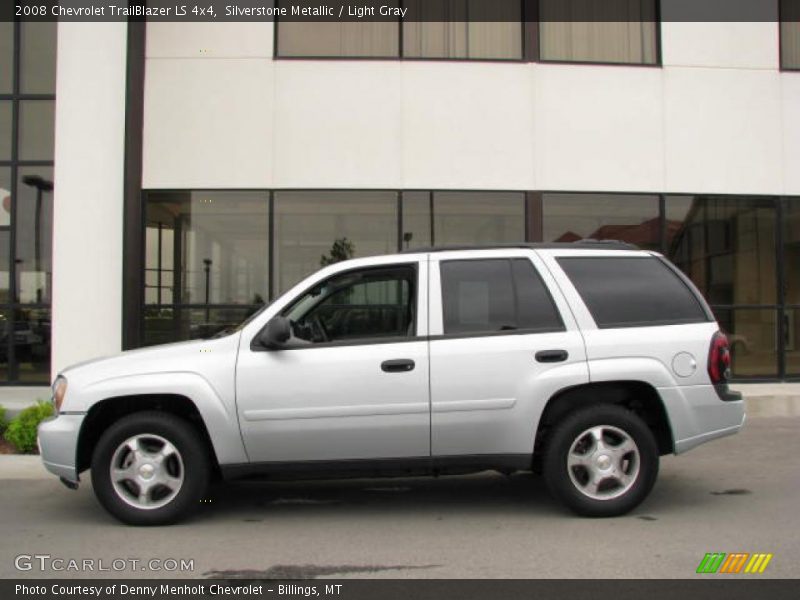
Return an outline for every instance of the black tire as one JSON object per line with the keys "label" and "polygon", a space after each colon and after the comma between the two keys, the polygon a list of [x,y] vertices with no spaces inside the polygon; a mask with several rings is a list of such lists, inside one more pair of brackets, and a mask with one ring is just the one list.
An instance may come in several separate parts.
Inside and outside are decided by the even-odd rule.
{"label": "black tire", "polygon": [[[199,504],[207,489],[211,470],[209,449],[195,427],[185,420],[168,413],[153,411],[146,411],[129,415],[112,424],[101,436],[92,455],[91,472],[92,483],[97,499],[107,511],[122,522],[132,525],[163,525],[173,523],[188,516]],[[183,481],[174,497],[166,504],[157,508],[138,508],[125,501],[115,488],[111,476],[111,463],[118,448],[127,440],[138,435],[148,435],[159,436],[173,445],[179,454],[181,461]]]}
{"label": "black tire", "polygon": [[[649,494],[656,480],[659,466],[659,452],[654,436],[646,424],[634,413],[622,407],[613,405],[597,405],[573,411],[554,427],[546,442],[543,460],[543,470],[547,486],[552,495],[579,515],[591,517],[611,517],[625,514],[640,504]],[[607,498],[590,497],[591,490],[583,491],[579,488],[582,478],[589,479],[589,471],[580,466],[569,469],[567,462],[573,444],[589,429],[606,426],[620,430],[632,439],[638,451],[638,470],[631,466],[632,454],[626,455],[625,464],[630,474],[635,473],[632,483],[624,485],[616,478],[603,479],[602,484],[610,483],[610,489],[600,489],[596,495],[608,494]],[[608,429],[612,436],[615,429]]]}

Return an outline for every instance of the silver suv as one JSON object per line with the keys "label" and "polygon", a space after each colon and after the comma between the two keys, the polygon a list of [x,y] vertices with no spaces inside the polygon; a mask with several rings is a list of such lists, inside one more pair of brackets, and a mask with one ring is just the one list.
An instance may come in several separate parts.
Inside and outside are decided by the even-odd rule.
{"label": "silver suv", "polygon": [[57,416],[39,426],[39,442],[44,465],[70,487],[77,487],[80,473],[90,468],[96,497],[109,512],[128,524],[163,524],[181,519],[200,502],[211,479],[456,474],[492,469],[507,473],[525,469],[542,473],[552,494],[577,513],[590,516],[618,516],[638,505],[653,488],[661,455],[684,452],[704,442],[737,432],[745,421],[742,396],[727,390],[730,360],[727,341],[695,286],[661,255],[618,243],[579,243],[486,248],[434,249],[341,262],[316,272],[235,329],[208,340],[184,342],[129,352],[64,369],[52,386]]}

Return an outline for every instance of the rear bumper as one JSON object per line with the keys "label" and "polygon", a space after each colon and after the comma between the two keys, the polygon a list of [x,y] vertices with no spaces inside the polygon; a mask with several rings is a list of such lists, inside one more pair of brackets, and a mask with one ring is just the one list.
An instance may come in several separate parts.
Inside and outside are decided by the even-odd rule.
{"label": "rear bumper", "polygon": [[680,454],[706,442],[737,433],[745,423],[745,404],[740,395],[732,393],[722,400],[713,385],[659,388],[659,390],[672,428],[674,444],[674,454]]}
{"label": "rear bumper", "polygon": [[85,414],[63,414],[46,420],[39,425],[38,434],[38,443],[41,456],[45,468],[52,473],[69,482],[77,483],[79,479],[76,466],[78,437]]}
{"label": "rear bumper", "polygon": [[746,420],[746,414],[743,413],[740,424],[714,431],[704,433],[693,437],[675,442],[675,454],[680,454],[706,442],[738,433],[743,426]]}

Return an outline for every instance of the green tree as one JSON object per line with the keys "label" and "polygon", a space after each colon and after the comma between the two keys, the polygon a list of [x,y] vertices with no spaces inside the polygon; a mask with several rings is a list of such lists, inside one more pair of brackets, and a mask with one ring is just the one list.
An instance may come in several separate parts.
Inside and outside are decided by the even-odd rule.
{"label": "green tree", "polygon": [[330,265],[352,258],[355,252],[353,243],[345,237],[335,240],[328,255],[322,255],[320,261],[320,265],[324,267]]}

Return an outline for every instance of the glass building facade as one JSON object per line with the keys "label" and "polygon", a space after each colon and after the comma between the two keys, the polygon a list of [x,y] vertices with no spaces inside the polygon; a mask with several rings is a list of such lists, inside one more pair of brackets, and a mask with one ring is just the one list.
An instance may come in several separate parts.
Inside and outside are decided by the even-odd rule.
{"label": "glass building facade", "polygon": [[0,24],[0,384],[48,384],[50,380],[51,291],[52,283],[52,241],[56,32],[56,23],[4,23]]}
{"label": "glass building facade", "polygon": [[772,379],[800,376],[800,199],[771,197],[502,191],[410,190],[310,190],[200,191],[152,191],[146,193],[146,233],[143,341],[148,344],[206,336],[236,324],[316,270],[335,259],[369,256],[431,246],[533,242],[570,242],[587,238],[620,240],[663,253],[690,277],[709,301],[721,325],[731,338],[734,376],[739,379]]}

